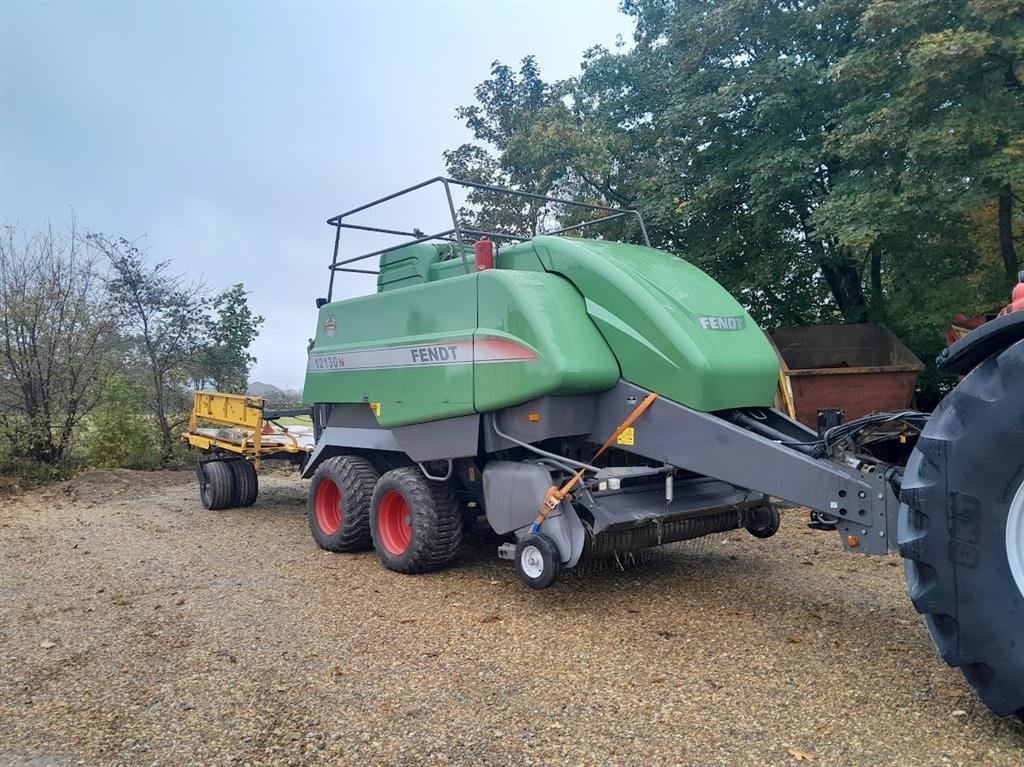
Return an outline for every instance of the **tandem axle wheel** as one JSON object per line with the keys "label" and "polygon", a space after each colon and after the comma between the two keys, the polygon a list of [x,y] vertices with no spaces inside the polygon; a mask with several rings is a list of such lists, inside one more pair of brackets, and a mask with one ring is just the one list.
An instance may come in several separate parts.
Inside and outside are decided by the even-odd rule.
{"label": "tandem axle wheel", "polygon": [[242,458],[237,459],[201,461],[196,468],[200,486],[200,498],[204,507],[209,510],[248,507],[255,503],[258,493],[258,479],[255,467],[251,462]]}

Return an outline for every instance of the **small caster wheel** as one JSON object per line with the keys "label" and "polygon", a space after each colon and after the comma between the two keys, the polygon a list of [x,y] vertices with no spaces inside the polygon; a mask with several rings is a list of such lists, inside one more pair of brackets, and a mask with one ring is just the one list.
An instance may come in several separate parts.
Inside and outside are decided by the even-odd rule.
{"label": "small caster wheel", "polygon": [[517,543],[515,553],[515,562],[522,582],[528,587],[534,589],[543,589],[548,587],[555,581],[561,566],[560,557],[556,544],[548,537],[542,534],[534,534],[530,533]]}
{"label": "small caster wheel", "polygon": [[773,506],[766,506],[756,509],[752,521],[744,528],[754,537],[763,539],[768,538],[776,534],[780,525],[780,515],[778,509]]}

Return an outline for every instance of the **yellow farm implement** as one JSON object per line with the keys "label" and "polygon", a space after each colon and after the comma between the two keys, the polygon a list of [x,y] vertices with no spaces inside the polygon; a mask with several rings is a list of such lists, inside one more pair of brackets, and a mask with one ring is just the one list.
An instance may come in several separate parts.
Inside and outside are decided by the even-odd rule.
{"label": "yellow farm implement", "polygon": [[257,471],[262,459],[283,459],[298,464],[304,460],[313,447],[312,427],[286,427],[279,423],[283,418],[310,417],[309,409],[266,410],[263,398],[244,395],[202,391],[195,394],[187,431],[182,434],[183,440],[204,453],[197,468],[202,502],[209,509],[250,506],[255,502],[258,491]]}

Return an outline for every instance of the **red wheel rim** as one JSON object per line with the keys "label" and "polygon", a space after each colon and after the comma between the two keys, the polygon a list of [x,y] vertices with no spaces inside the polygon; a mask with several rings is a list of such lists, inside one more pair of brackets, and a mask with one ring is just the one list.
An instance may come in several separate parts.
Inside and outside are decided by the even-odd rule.
{"label": "red wheel rim", "polygon": [[324,478],[318,486],[315,501],[315,511],[317,524],[321,531],[329,536],[336,533],[340,527],[343,513],[341,507],[341,491],[332,480]]}
{"label": "red wheel rim", "polygon": [[405,552],[409,545],[412,537],[411,514],[408,504],[400,492],[391,489],[385,493],[380,502],[378,513],[378,530],[381,541],[388,552],[394,555],[399,555]]}

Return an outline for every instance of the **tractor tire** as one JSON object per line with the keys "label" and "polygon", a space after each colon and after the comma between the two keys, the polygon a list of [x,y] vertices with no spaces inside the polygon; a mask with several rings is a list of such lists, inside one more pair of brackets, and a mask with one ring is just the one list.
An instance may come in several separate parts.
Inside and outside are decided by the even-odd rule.
{"label": "tractor tire", "polygon": [[405,573],[420,573],[440,568],[450,562],[458,553],[463,539],[463,523],[461,510],[449,483],[428,480],[418,467],[406,467],[388,471],[380,477],[373,494],[370,516],[370,528],[374,546],[382,562],[390,570]]}
{"label": "tractor tire", "polygon": [[233,474],[234,490],[231,506],[239,508],[251,507],[256,501],[258,494],[258,477],[254,464],[250,461],[242,459],[227,462]]}
{"label": "tractor tire", "polygon": [[231,507],[234,495],[234,474],[226,461],[218,460],[200,462],[197,468],[200,486],[200,496],[203,506],[209,510],[219,510]]}
{"label": "tractor tire", "polygon": [[1024,344],[1023,340],[981,363],[944,399],[929,420],[906,467],[902,487],[898,539],[910,595],[916,609],[922,613],[938,651],[949,665],[959,668],[984,703],[997,714],[1024,717]]}
{"label": "tractor tire", "polygon": [[338,456],[326,460],[318,466],[312,478],[309,497],[308,520],[313,538],[322,549],[334,552],[353,552],[367,550],[371,545],[369,523],[370,501],[379,475],[367,460],[356,456]]}

